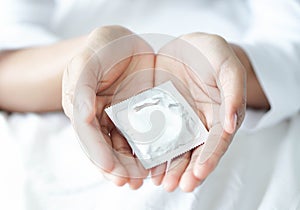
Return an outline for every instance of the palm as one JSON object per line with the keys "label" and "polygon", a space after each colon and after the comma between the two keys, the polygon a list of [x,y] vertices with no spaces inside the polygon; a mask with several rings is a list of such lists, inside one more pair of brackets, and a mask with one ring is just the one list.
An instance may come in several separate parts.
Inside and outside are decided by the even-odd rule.
{"label": "palm", "polygon": [[[66,113],[72,121],[84,149],[92,161],[102,170],[103,174],[118,185],[129,183],[132,188],[139,188],[148,173],[140,164],[134,156],[126,140],[108,118],[104,111],[105,108],[130,97],[142,91],[158,85],[170,79],[192,107],[209,131],[208,139],[204,145],[194,149],[172,160],[171,164],[166,174],[166,163],[151,169],[152,178],[155,184],[164,184],[166,190],[173,191],[179,184],[185,191],[191,191],[204,180],[215,167],[221,157],[228,147],[236,129],[236,123],[232,116],[238,114],[238,126],[242,122],[245,108],[245,83],[243,69],[239,61],[232,52],[227,42],[220,37],[197,33],[183,37],[191,41],[192,45],[178,39],[171,42],[165,46],[155,55],[147,43],[128,30],[121,27],[111,26],[102,28],[92,33],[86,50],[71,62],[64,76],[63,105]],[[199,55],[200,50],[206,57]]]}
{"label": "palm", "polygon": [[[213,157],[206,157],[202,145],[174,159],[169,167],[168,173],[163,172],[166,170],[166,164],[160,166],[152,169],[152,174],[154,183],[159,184],[163,182],[167,190],[171,191],[174,190],[182,179],[183,173],[186,178],[187,182],[192,186],[197,182],[201,181],[193,175],[193,168],[194,170],[196,160],[201,156],[203,161],[210,160],[213,165],[217,164],[218,159],[225,151],[229,144],[231,136],[229,135],[224,135],[221,123],[223,121],[221,113],[222,109],[222,98],[221,91],[218,87],[216,77],[212,68],[204,58],[194,57],[198,60],[185,63],[185,56],[191,54],[183,54],[182,48],[179,48],[181,52],[176,51],[176,44],[171,43],[162,49],[156,59],[155,86],[168,80],[172,80],[177,88],[185,97],[206,127],[210,132],[210,136],[214,136],[214,140],[207,143],[210,151],[214,150],[214,154]],[[203,180],[211,172],[212,168],[205,168],[203,174]],[[219,145],[220,139],[225,140]]]}
{"label": "palm", "polygon": [[[142,91],[153,87],[153,73],[154,55],[148,54],[150,55],[143,55],[135,56],[129,59],[126,59],[117,64],[99,81],[102,85],[98,88],[97,95],[97,114],[96,114],[98,121],[96,121],[97,127],[101,128],[102,133],[108,145],[111,146],[115,155],[113,165],[110,170],[112,175],[129,179],[129,183],[133,188],[137,188],[142,184],[142,180],[149,174],[140,164],[134,156],[132,151],[126,140],[119,132],[113,123],[112,123],[103,109],[126,99]],[[105,171],[106,169],[102,167]]]}
{"label": "palm", "polygon": [[[83,147],[86,153],[90,158],[102,171],[105,176],[113,181],[118,185],[129,183],[132,188],[139,188],[148,173],[134,157],[130,148],[127,142],[110,120],[104,111],[105,108],[125,99],[139,92],[153,87],[153,77],[154,55],[149,45],[136,36],[134,38],[126,37],[103,48],[98,49],[94,47],[84,64],[80,65],[83,69],[76,85],[74,103],[75,103],[74,114],[74,125],[81,141]],[[86,115],[82,112],[80,107],[76,107],[76,103],[82,103],[82,101],[93,103],[90,110]],[[134,50],[132,46],[121,46],[134,43]],[[113,54],[110,52],[119,52],[119,54]]]}

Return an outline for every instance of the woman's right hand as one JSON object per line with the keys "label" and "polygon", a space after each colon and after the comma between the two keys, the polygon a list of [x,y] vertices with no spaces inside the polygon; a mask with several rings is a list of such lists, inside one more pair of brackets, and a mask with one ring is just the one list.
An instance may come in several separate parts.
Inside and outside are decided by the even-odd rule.
{"label": "woman's right hand", "polygon": [[83,51],[72,59],[65,70],[63,78],[63,108],[66,114],[70,119],[79,137],[82,147],[94,164],[98,166],[106,178],[114,182],[116,185],[121,186],[127,183],[134,189],[138,188],[143,184],[143,179],[147,177],[148,173],[134,156],[132,151],[125,138],[122,136],[103,110],[111,105],[115,96],[117,90],[120,101],[135,94],[129,91],[133,88],[122,87],[122,89],[118,89],[123,80],[132,74],[145,70],[142,75],[127,83],[126,85],[134,86],[137,92],[153,87],[154,52],[150,46],[142,39],[127,29],[119,26],[106,26],[95,30],[90,34],[87,40],[86,46]]}

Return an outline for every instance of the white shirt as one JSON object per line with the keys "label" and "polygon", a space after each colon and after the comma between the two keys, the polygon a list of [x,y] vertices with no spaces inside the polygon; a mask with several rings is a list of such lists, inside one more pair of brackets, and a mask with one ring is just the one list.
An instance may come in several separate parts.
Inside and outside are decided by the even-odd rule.
{"label": "white shirt", "polygon": [[118,24],[129,28],[137,33],[161,33],[176,36],[187,33],[198,31],[218,34],[233,42],[240,44],[248,54],[260,82],[271,105],[271,109],[262,117],[262,113],[256,113],[248,116],[255,120],[245,121],[246,128],[263,127],[275,124],[296,114],[300,109],[300,35],[300,3],[296,0],[278,0],[274,1],[268,0],[238,1],[239,0],[221,1],[195,0],[186,1],[176,0],[150,1],[144,0],[116,0],[112,1],[106,0],[58,0],[54,1],[48,0],[12,0],[8,1],[0,0],[0,12],[1,16],[0,23],[0,50],[21,48],[53,43],[59,40],[86,34],[96,27],[105,25]]}
{"label": "white shirt", "polygon": [[[140,191],[131,191],[126,187],[118,188],[107,182],[98,182],[99,172],[90,166],[75,140],[74,134],[67,120],[60,114],[38,116],[30,114],[26,115],[15,114],[10,117],[0,112],[0,137],[7,147],[1,147],[1,164],[9,162],[14,168],[22,162],[25,171],[14,169],[13,177],[25,172],[24,191],[26,192],[25,208],[30,210],[101,209],[169,209],[220,209],[296,209],[300,207],[299,156],[297,151],[299,147],[299,132],[300,118],[298,114],[300,107],[300,2],[296,0],[256,0],[250,1],[192,0],[188,1],[170,0],[153,1],[149,0],[32,0],[0,0],[0,50],[5,50],[44,45],[68,38],[88,33],[95,27],[111,24],[119,24],[129,28],[137,33],[163,33],[175,36],[190,32],[201,31],[218,34],[242,46],[247,53],[271,105],[269,112],[252,112],[246,116],[253,119],[245,122],[248,128],[265,128],[251,135],[243,133],[237,135],[230,148],[215,171],[200,188],[189,194],[182,193],[178,190],[171,194],[166,193],[160,188],[153,186],[148,179]],[[7,170],[7,179],[1,179],[11,190],[4,193],[18,196],[23,203],[17,183],[7,181],[11,170]],[[22,150],[20,159],[13,155],[17,144]],[[10,200],[5,199],[4,203],[13,204]]]}

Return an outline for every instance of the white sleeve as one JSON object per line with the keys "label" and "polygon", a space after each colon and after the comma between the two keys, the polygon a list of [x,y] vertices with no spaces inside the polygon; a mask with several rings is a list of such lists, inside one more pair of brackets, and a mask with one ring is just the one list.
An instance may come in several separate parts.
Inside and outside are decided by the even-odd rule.
{"label": "white sleeve", "polygon": [[[275,124],[296,114],[300,109],[300,2],[296,0],[277,0],[273,1],[269,0],[255,0],[251,2],[252,15],[252,26],[249,31],[247,36],[241,46],[249,56],[257,77],[268,99],[271,107],[269,111],[263,113],[259,112],[248,111],[246,115],[245,129],[254,129],[263,128]],[[252,119],[251,123],[246,121]],[[254,118],[256,122],[252,122]]]}
{"label": "white sleeve", "polygon": [[0,0],[0,12],[1,16],[0,21],[0,50],[8,50],[29,47],[53,43],[59,39],[50,31],[52,14],[54,6],[54,2],[50,0],[37,0],[39,1],[31,0]]}

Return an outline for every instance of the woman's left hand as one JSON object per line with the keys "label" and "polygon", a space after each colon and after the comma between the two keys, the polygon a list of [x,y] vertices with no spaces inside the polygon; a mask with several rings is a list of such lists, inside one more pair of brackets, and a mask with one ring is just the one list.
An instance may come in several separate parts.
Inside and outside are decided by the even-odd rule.
{"label": "woman's left hand", "polygon": [[155,81],[156,85],[170,79],[170,75],[178,79],[186,88],[181,91],[186,97],[193,99],[194,108],[198,115],[209,131],[209,136],[205,144],[194,149],[174,159],[169,166],[166,174],[166,164],[161,165],[151,170],[153,182],[157,185],[162,184],[167,191],[173,191],[179,186],[184,191],[190,192],[203,182],[214,169],[229,146],[234,135],[244,119],[246,104],[246,72],[244,67],[230,45],[220,36],[201,33],[193,33],[181,37],[169,43],[160,50],[156,58],[155,71]]}

